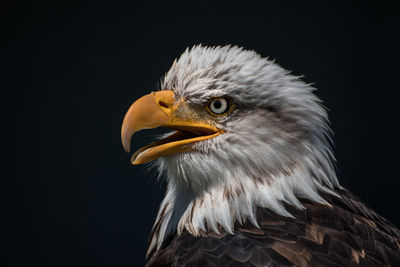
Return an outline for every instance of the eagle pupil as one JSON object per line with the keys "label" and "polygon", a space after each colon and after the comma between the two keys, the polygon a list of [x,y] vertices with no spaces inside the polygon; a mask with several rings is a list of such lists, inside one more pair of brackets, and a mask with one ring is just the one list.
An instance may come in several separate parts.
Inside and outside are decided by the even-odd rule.
{"label": "eagle pupil", "polygon": [[218,100],[214,102],[214,108],[218,109],[221,108],[222,104],[221,101]]}

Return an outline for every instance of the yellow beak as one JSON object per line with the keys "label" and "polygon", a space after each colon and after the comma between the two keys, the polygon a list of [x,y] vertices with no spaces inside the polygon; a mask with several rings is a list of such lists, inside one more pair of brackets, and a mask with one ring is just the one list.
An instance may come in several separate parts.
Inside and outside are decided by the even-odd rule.
{"label": "yellow beak", "polygon": [[140,149],[133,154],[131,160],[132,164],[142,164],[161,157],[176,153],[194,150],[190,144],[200,141],[212,138],[222,133],[221,130],[207,123],[192,119],[186,113],[185,118],[180,118],[177,113],[178,109],[182,102],[175,99],[175,95],[173,91],[166,90],[151,93],[142,97],[133,103],[127,112],[122,123],[121,135],[122,145],[126,152],[130,152],[131,137],[137,132],[144,129],[149,129],[159,127],[166,127],[176,129],[176,132],[165,138],[152,143]]}

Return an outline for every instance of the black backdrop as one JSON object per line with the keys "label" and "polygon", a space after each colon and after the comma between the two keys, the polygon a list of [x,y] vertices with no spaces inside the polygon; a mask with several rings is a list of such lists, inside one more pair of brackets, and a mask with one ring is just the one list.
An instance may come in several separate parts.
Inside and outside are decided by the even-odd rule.
{"label": "black backdrop", "polygon": [[[163,187],[145,167],[131,166],[120,144],[120,127],[124,113],[135,99],[153,90],[174,59],[188,46],[200,43],[211,45],[236,44],[254,50],[277,61],[281,65],[299,75],[304,73],[306,82],[313,82],[329,111],[334,133],[335,149],[341,183],[386,217],[400,226],[398,159],[399,134],[397,127],[399,116],[396,94],[399,89],[399,11],[385,3],[343,2],[295,4],[291,2],[268,1],[262,6],[230,3],[224,6],[202,3],[173,7],[149,6],[99,2],[95,4],[76,4],[53,1],[49,3],[19,3],[14,1],[0,7],[2,24],[1,43],[1,194],[2,201],[1,266],[28,264],[40,266],[53,265],[143,265],[148,236],[163,194]],[[144,144],[150,139],[144,134],[136,138],[136,145]]]}

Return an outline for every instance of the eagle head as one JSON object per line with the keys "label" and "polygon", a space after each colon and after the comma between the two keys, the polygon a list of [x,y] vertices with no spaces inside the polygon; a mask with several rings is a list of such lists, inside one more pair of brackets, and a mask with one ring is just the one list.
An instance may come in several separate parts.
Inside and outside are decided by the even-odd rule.
{"label": "eagle head", "polygon": [[196,236],[209,231],[218,232],[222,229],[233,234],[235,222],[240,224],[248,220],[257,227],[256,207],[264,207],[284,216],[291,216],[282,203],[303,208],[298,198],[306,198],[316,202],[327,204],[320,195],[320,191],[333,193],[333,189],[339,186],[335,173],[329,138],[330,130],[326,112],[317,97],[313,94],[314,88],[278,65],[254,52],[234,46],[206,47],[199,45],[185,51],[174,63],[163,79],[160,90],[142,97],[131,106],[124,119],[122,127],[122,142],[125,149],[129,152],[131,136],[137,131],[159,127],[167,127],[174,131],[133,153],[132,164],[152,163],[167,181],[167,190],[155,223],[149,250],[159,248],[165,238],[173,232],[186,230]]}

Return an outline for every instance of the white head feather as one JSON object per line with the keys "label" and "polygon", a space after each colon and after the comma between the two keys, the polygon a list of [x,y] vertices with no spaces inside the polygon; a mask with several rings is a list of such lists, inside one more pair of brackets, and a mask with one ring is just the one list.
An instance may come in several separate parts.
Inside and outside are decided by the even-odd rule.
{"label": "white head feather", "polygon": [[166,237],[175,231],[181,232],[185,229],[193,235],[200,235],[209,229],[216,232],[221,228],[230,233],[234,233],[234,222],[242,223],[247,219],[257,227],[255,211],[257,207],[264,207],[284,216],[291,216],[282,203],[286,203],[301,209],[300,197],[327,204],[320,195],[321,191],[333,193],[332,189],[340,186],[336,177],[329,139],[330,130],[326,113],[317,97],[313,94],[314,88],[274,63],[252,51],[247,51],[235,46],[213,47],[196,46],[191,49],[187,49],[173,65],[165,76],[161,86],[161,90],[173,90],[178,98],[184,98],[186,102],[192,105],[206,105],[213,97],[229,97],[236,104],[235,108],[228,116],[217,116],[212,123],[226,133],[194,144],[196,151],[181,153],[158,159],[155,163],[160,175],[165,175],[168,183],[166,195],[162,203],[154,226],[149,252],[155,248],[159,248]]}

